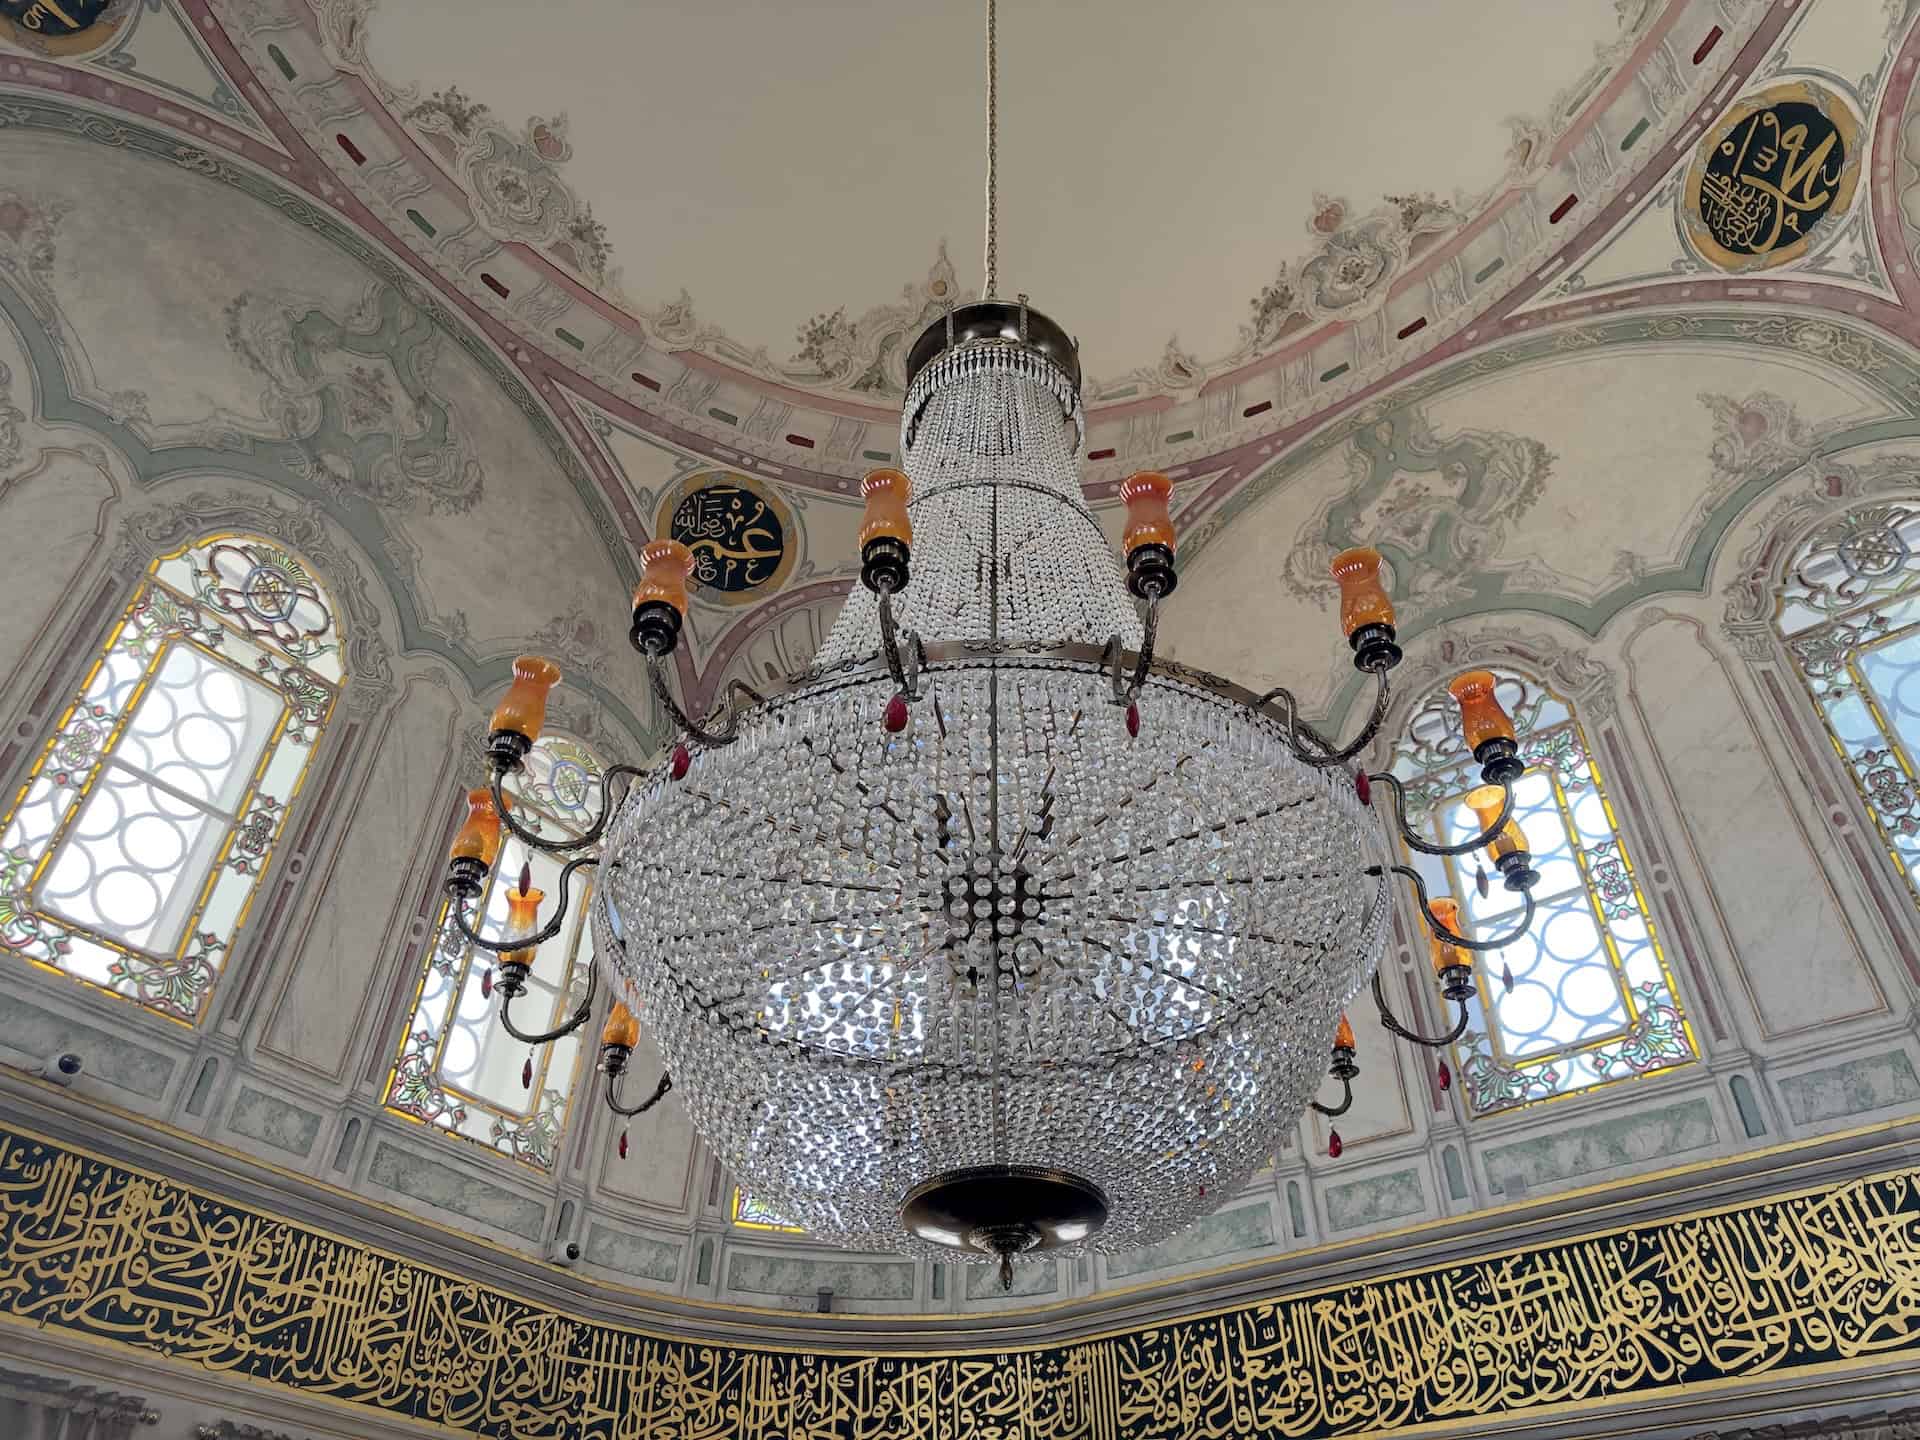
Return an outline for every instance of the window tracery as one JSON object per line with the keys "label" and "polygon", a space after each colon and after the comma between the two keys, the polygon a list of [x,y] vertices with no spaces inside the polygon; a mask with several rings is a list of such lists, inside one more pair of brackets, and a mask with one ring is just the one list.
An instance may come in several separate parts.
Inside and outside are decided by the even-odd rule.
{"label": "window tracery", "polygon": [[[520,1044],[497,1023],[490,994],[492,957],[464,940],[443,901],[407,1027],[389,1079],[385,1102],[390,1110],[482,1144],[539,1169],[553,1168],[580,1068],[582,1042],[578,1032],[537,1048]],[[588,829],[602,802],[603,764],[590,748],[551,732],[536,743],[521,771],[504,782],[518,822],[542,835],[578,836]],[[593,960],[588,892],[567,927],[537,949],[519,1019],[539,1030],[548,1029],[576,1009],[586,993]],[[506,893],[520,878],[510,847],[488,877],[478,930],[489,939],[501,939],[507,917]],[[534,888],[554,894],[563,858],[529,850],[524,857]]]}
{"label": "window tracery", "polygon": [[[1514,810],[1542,878],[1533,891],[1540,911],[1532,930],[1476,967],[1477,993],[1456,1052],[1469,1109],[1484,1115],[1685,1063],[1698,1054],[1603,780],[1571,705],[1528,675],[1495,668],[1500,700],[1513,719],[1528,772],[1514,788]],[[1406,786],[1409,823],[1438,843],[1457,844],[1481,832],[1480,822],[1464,798],[1481,783],[1442,689],[1415,709],[1390,767]],[[1459,898],[1465,923],[1478,934],[1506,927],[1519,900],[1492,875],[1483,895],[1477,877],[1478,857],[1410,856],[1432,889]]]}
{"label": "window tracery", "polygon": [[1775,612],[1775,627],[1897,870],[1920,901],[1920,665],[1920,506],[1892,503],[1863,506],[1822,525],[1806,537],[1787,564]]}
{"label": "window tracery", "polygon": [[201,1019],[342,687],[344,637],[332,603],[306,564],[287,549],[256,536],[223,533],[157,558],[47,742],[0,829],[0,948],[188,1024]]}

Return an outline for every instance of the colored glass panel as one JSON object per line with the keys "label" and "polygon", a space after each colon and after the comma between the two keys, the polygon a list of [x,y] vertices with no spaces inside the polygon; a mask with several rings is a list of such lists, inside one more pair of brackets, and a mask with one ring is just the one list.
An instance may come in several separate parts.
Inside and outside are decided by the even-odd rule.
{"label": "colored glass panel", "polygon": [[342,683],[342,636],[331,606],[305,564],[276,544],[232,534],[198,542],[156,561],[44,748],[0,830],[0,947],[186,1023],[199,1020],[260,880]]}
{"label": "colored glass panel", "polygon": [[[539,1169],[553,1168],[580,1066],[583,1031],[534,1048],[513,1040],[497,1019],[498,998],[486,995],[485,977],[497,958],[465,941],[444,901],[402,1048],[391,1073],[386,1100],[389,1109],[481,1144]],[[602,800],[603,765],[589,749],[562,735],[545,735],[534,745],[521,772],[506,783],[515,821],[545,837],[577,836],[589,828]],[[548,1031],[572,1013],[587,993],[593,956],[588,900],[576,873],[566,926],[537,950],[524,995],[515,1001],[515,1023],[525,1030]],[[544,924],[558,900],[560,870],[565,862],[508,839],[488,880],[476,929],[489,939],[501,939],[507,915],[506,895],[526,863],[534,886],[547,894],[539,916]]]}
{"label": "colored glass panel", "polygon": [[792,1224],[789,1220],[742,1188],[736,1186],[732,1191],[731,1214],[732,1223],[747,1228],[770,1230],[796,1234],[804,1233],[801,1227]]}
{"label": "colored glass panel", "polygon": [[1920,758],[1920,508],[1901,504],[1865,506],[1819,528],[1804,541],[1788,566],[1776,614],[1776,627],[1899,872],[1920,900],[1920,789],[1915,759]]}
{"label": "colored glass panel", "polygon": [[[1538,912],[1528,933],[1476,962],[1477,991],[1456,1053],[1468,1103],[1476,1114],[1487,1114],[1688,1062],[1697,1053],[1604,784],[1572,708],[1537,682],[1513,672],[1496,671],[1497,697],[1513,719],[1527,772],[1514,787],[1514,812],[1541,877],[1533,890]],[[1482,832],[1465,798],[1482,780],[1461,735],[1452,700],[1440,689],[1415,712],[1391,766],[1407,787],[1409,821],[1426,840],[1456,845]],[[1485,858],[1478,852],[1454,858],[1409,855],[1434,893],[1458,897],[1469,933],[1478,936],[1510,930],[1521,903],[1492,870],[1484,897],[1476,880]]]}

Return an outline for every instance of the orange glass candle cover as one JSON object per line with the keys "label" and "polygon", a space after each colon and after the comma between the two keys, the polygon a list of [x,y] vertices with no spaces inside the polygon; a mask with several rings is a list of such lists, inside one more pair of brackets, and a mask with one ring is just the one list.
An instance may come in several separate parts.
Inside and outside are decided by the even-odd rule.
{"label": "orange glass candle cover", "polygon": [[[510,941],[524,939],[539,930],[538,908],[544,897],[544,892],[537,888],[522,890],[516,888],[508,890],[505,897],[508,909],[508,916],[503,932],[503,938]],[[504,961],[522,964],[532,968],[537,947],[526,946],[503,956]]]}
{"label": "orange glass candle cover", "polygon": [[652,602],[668,604],[684,619],[688,603],[687,579],[693,570],[694,556],[687,546],[670,538],[647,542],[641,549],[642,579],[633,596],[633,610]]}
{"label": "orange glass candle cover", "polygon": [[523,654],[513,664],[513,683],[492,714],[491,727],[493,731],[509,731],[525,736],[529,742],[537,741],[543,729],[549,691],[560,681],[561,672],[558,666],[544,657]]}
{"label": "orange glass candle cover", "polygon": [[1123,479],[1118,492],[1127,508],[1127,520],[1123,535],[1123,551],[1129,555],[1142,545],[1159,544],[1172,553],[1177,550],[1175,530],[1169,511],[1172,482],[1166,474],[1158,472],[1138,472]]}
{"label": "orange glass candle cover", "polygon": [[1343,1012],[1340,1016],[1333,1043],[1335,1047],[1351,1050],[1356,1048],[1355,1035],[1347,1017]]}
{"label": "orange glass candle cover", "polygon": [[1364,546],[1343,551],[1333,558],[1330,569],[1339,586],[1341,599],[1340,620],[1342,632],[1349,636],[1365,625],[1393,626],[1395,618],[1394,606],[1379,578],[1381,558],[1376,550]]}
{"label": "orange glass candle cover", "polygon": [[[1481,786],[1468,793],[1462,801],[1476,813],[1480,833],[1486,833],[1500,817],[1506,793],[1498,786]],[[1496,862],[1504,856],[1515,852],[1528,850],[1526,839],[1517,822],[1509,817],[1486,848],[1488,856]]]}
{"label": "orange glass candle cover", "polygon": [[910,481],[905,473],[897,469],[879,468],[869,472],[862,481],[862,495],[866,506],[858,540],[861,549],[874,539],[890,539],[911,547],[913,530],[907,507],[910,494]]}
{"label": "orange glass candle cover", "polygon": [[450,860],[472,859],[491,869],[501,843],[502,819],[495,807],[490,789],[478,787],[468,791],[469,812],[450,849]]}
{"label": "orange glass candle cover", "polygon": [[1516,733],[1512,722],[1496,698],[1496,678],[1490,671],[1468,671],[1456,677],[1447,688],[1460,707],[1464,737],[1470,751],[1476,751],[1489,739],[1515,740]]}
{"label": "orange glass candle cover", "polygon": [[621,1046],[630,1050],[638,1045],[640,1029],[638,1019],[623,1002],[615,1002],[602,1031],[602,1045]]}
{"label": "orange glass candle cover", "polygon": [[[1430,957],[1436,975],[1448,968],[1469,965],[1468,961],[1454,945],[1429,931]],[[1459,916],[1459,902],[1449,897],[1438,897],[1428,902],[1431,913],[1450,933],[1464,935]]]}

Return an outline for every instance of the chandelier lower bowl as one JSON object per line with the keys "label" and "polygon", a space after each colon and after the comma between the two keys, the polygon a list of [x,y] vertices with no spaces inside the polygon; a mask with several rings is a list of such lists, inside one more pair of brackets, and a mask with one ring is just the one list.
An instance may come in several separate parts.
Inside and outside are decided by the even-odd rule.
{"label": "chandelier lower bowl", "polygon": [[1026,1164],[959,1168],[932,1177],[909,1192],[900,1206],[901,1222],[908,1233],[927,1243],[969,1253],[969,1258],[994,1257],[1065,1248],[1087,1242],[1105,1226],[1110,1209],[1104,1192],[1094,1182],[1064,1170]]}
{"label": "chandelier lower bowl", "polygon": [[1097,654],[1082,647],[1042,652],[954,644],[931,647],[910,723],[895,733],[880,722],[896,686],[883,667],[858,664],[808,677],[743,715],[736,743],[701,753],[680,781],[663,775],[631,794],[609,829],[593,913],[600,964],[658,1043],[696,1127],[742,1186],[824,1243],[983,1262],[1031,1249],[1119,1251],[1153,1243],[1219,1206],[1266,1160],[1319,1085],[1337,1015],[1378,959],[1385,908],[1375,829],[1345,770],[1304,767],[1242,693],[1197,673],[1156,665],[1139,697],[1146,723],[1133,735]]}

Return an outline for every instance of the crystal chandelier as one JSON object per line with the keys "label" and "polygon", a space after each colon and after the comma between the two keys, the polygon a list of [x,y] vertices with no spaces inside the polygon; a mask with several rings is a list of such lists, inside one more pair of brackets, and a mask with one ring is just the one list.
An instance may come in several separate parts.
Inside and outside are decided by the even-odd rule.
{"label": "crystal chandelier", "polygon": [[[509,1018],[540,942],[560,932],[574,873],[598,867],[591,907],[597,973],[614,993],[599,1060],[613,1109],[638,1114],[676,1085],[702,1138],[754,1195],[827,1244],[1000,1263],[1040,1250],[1124,1250],[1160,1240],[1234,1195],[1308,1106],[1335,1117],[1351,1104],[1355,1045],[1343,1008],[1369,977],[1386,1028],[1422,1046],[1449,1046],[1466,1028],[1475,954],[1508,944],[1532,923],[1535,871],[1510,810],[1523,763],[1487,672],[1462,674],[1451,686],[1486,787],[1468,797],[1484,833],[1441,847],[1411,830],[1397,779],[1350,768],[1385,717],[1399,651],[1377,553],[1359,548],[1334,558],[1342,628],[1376,698],[1358,736],[1342,745],[1308,724],[1286,688],[1257,693],[1153,656],[1157,620],[1177,581],[1169,477],[1147,472],[1125,480],[1124,570],[1085,504],[1077,467],[1085,436],[1077,344],[1037,309],[995,299],[990,137],[987,297],[937,319],[911,348],[900,436],[905,470],[876,469],[863,482],[862,578],[810,668],[764,695],[735,681],[717,711],[698,720],[681,710],[667,678],[686,612],[692,555],[671,539],[646,544],[630,635],[681,738],[657,765],[610,767],[605,809],[579,839],[547,839],[515,817],[505,790],[539,734],[556,666],[525,656],[491,722],[491,786],[475,790],[447,872],[454,919],[469,942],[499,955],[500,1020],[518,1040],[542,1044],[590,1022],[594,992],[553,1032],[523,1033]],[[1377,974],[1395,874],[1409,881],[1453,1026],[1425,1036],[1394,1017]],[[1485,850],[1523,906],[1511,933],[1478,938],[1386,848],[1383,811],[1402,845],[1435,856]],[[530,849],[573,852],[547,922],[524,870],[500,938],[483,937],[471,917],[506,830]],[[643,1023],[672,1075],[635,1106],[620,1091]],[[1337,1105],[1313,1098],[1327,1074],[1342,1087]]]}

